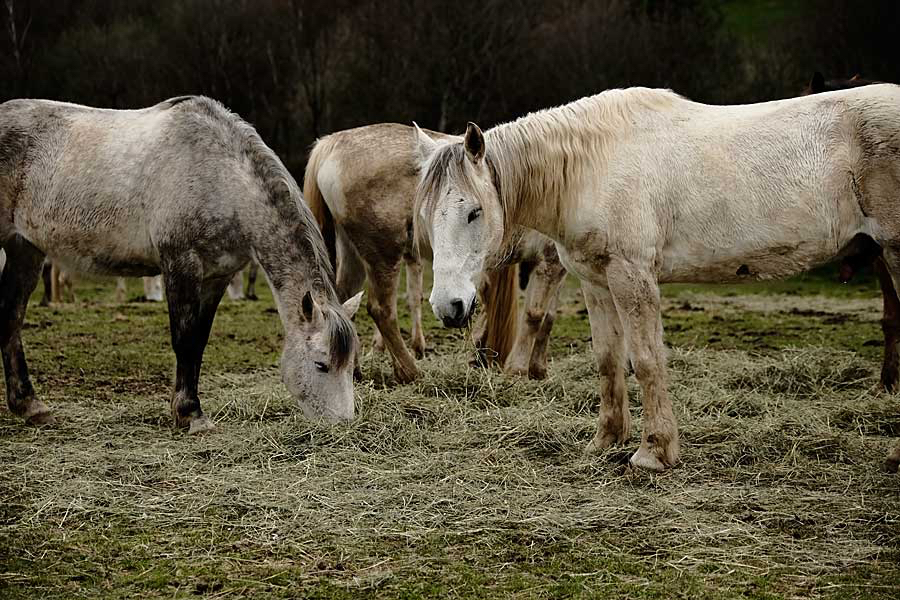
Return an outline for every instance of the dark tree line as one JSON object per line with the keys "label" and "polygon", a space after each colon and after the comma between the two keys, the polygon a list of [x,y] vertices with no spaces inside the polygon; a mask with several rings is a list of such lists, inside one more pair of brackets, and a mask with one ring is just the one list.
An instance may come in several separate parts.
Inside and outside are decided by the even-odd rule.
{"label": "dark tree line", "polygon": [[212,95],[253,123],[293,169],[302,169],[310,142],[331,131],[379,121],[418,122],[426,127],[457,132],[471,119],[488,126],[538,108],[560,104],[608,88],[635,85],[670,88],[696,100],[721,103],[755,101],[795,95],[817,68],[833,78],[859,73],[869,78],[900,81],[896,33],[900,28],[900,4],[894,0],[793,0],[791,15],[760,36],[740,36],[726,22],[726,6],[707,0],[127,0],[1,0],[0,100],[18,97],[43,97],[114,108],[141,107],[175,95],[190,93]]}

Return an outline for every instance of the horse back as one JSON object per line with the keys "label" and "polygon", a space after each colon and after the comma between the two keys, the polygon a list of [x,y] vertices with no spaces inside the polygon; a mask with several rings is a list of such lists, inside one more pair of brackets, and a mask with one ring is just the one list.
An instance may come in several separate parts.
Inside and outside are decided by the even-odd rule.
{"label": "horse back", "polygon": [[[313,151],[317,171],[315,177],[324,199],[335,219],[364,256],[374,256],[385,252],[399,255],[411,246],[413,204],[418,175],[418,164],[414,155],[414,130],[409,126],[391,123],[383,123],[333,133],[319,140]],[[451,139],[448,135],[430,132],[435,139]],[[427,250],[427,243],[419,247]]]}

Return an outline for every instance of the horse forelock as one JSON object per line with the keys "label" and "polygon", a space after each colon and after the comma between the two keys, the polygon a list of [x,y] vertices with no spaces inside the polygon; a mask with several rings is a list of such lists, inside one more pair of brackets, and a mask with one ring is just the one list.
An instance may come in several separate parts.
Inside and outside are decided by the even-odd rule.
{"label": "horse forelock", "polygon": [[327,332],[330,342],[330,358],[334,368],[341,368],[353,359],[357,349],[358,341],[355,328],[350,318],[345,315],[342,309],[332,306],[326,306],[323,310]]}
{"label": "horse forelock", "polygon": [[[416,192],[414,219],[414,231],[417,239],[422,224],[421,219],[424,211],[427,226],[431,227],[433,218],[442,189],[450,182],[465,192],[476,193],[478,186],[467,163],[468,159],[462,141],[440,145],[424,165]],[[485,163],[489,171],[492,185],[500,198],[500,180],[496,163],[491,157],[489,150],[485,157]]]}

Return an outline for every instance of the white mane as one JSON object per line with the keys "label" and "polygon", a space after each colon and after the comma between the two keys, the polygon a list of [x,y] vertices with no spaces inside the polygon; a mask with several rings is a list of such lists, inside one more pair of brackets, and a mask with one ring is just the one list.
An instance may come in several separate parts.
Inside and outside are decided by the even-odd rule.
{"label": "white mane", "polygon": [[[649,111],[664,111],[679,103],[688,101],[671,91],[638,87],[610,90],[558,107],[534,112],[509,123],[500,125],[486,132],[487,160],[496,167],[501,200],[507,223],[515,222],[513,217],[521,207],[539,206],[548,200],[562,199],[570,192],[572,183],[581,180],[585,168],[595,170],[608,162],[612,148],[632,127],[637,114]],[[518,215],[518,220],[528,221],[528,215]]]}

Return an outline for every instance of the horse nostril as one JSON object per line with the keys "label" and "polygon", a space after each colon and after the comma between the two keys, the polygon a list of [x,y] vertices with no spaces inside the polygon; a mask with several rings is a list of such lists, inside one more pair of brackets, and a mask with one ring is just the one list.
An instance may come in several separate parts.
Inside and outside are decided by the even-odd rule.
{"label": "horse nostril", "polygon": [[458,298],[451,301],[452,313],[452,318],[457,321],[461,320],[465,314],[465,308],[463,300]]}

